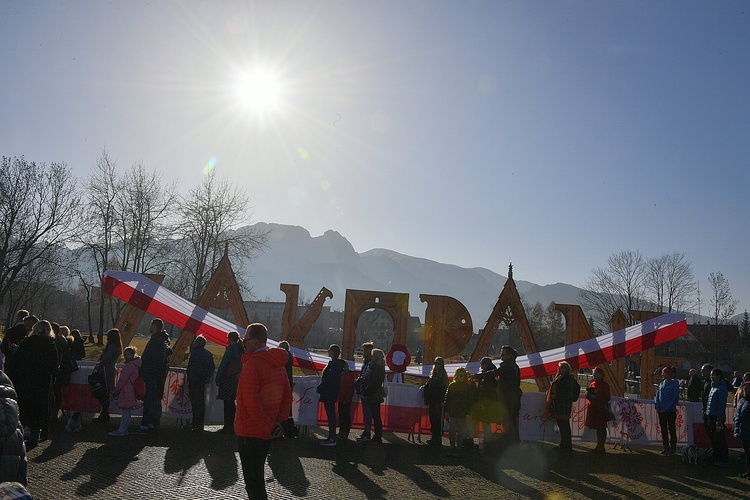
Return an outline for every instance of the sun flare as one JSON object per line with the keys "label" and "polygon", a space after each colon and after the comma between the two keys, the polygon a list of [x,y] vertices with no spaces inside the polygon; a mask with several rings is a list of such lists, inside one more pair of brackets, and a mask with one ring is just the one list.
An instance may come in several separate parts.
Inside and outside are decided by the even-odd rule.
{"label": "sun flare", "polygon": [[280,103],[281,93],[281,86],[279,78],[272,72],[265,70],[256,69],[245,73],[240,76],[237,83],[236,90],[238,101],[245,107],[252,110],[260,112],[266,112],[271,110],[277,108]]}

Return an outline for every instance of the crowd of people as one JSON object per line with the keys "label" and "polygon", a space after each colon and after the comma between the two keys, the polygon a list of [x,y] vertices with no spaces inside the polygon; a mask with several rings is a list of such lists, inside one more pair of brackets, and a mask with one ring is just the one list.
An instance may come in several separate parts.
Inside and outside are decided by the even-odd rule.
{"label": "crowd of people", "polygon": [[51,418],[59,411],[62,399],[62,387],[70,383],[71,374],[78,369],[77,362],[85,356],[85,345],[81,353],[80,332],[54,322],[39,319],[25,310],[18,310],[14,325],[6,329],[0,347],[0,407],[0,482],[12,481],[26,486],[28,466],[25,452],[49,438]]}
{"label": "crowd of people", "polygon": [[[236,435],[245,483],[249,498],[266,498],[263,468],[272,440],[283,436],[296,437],[291,411],[293,382],[290,346],[282,341],[277,349],[267,347],[268,332],[264,324],[249,324],[242,339],[237,331],[227,333],[227,346],[217,369],[201,334],[192,341],[187,370],[187,387],[192,408],[192,422],[184,428],[191,431],[204,430],[206,387],[213,382],[218,386],[218,399],[223,401],[224,424],[219,432]],[[49,438],[50,422],[58,416],[62,390],[85,355],[85,345],[79,331],[33,316],[21,309],[14,326],[6,330],[0,348],[3,370],[0,374],[0,454],[0,480],[27,484],[26,450]],[[473,448],[476,429],[479,453],[519,441],[519,417],[522,389],[516,349],[502,345],[498,365],[489,357],[481,358],[479,373],[471,374],[459,367],[450,381],[443,357],[435,358],[428,380],[419,389],[428,409],[432,446],[442,446],[444,435],[448,433],[448,457],[459,457],[467,446]],[[172,349],[163,321],[157,318],[150,323],[150,338],[140,357],[134,345],[123,348],[120,332],[113,328],[106,333],[107,342],[93,371],[103,379],[96,423],[109,423],[111,400],[122,413],[118,428],[108,432],[112,436],[125,436],[131,433],[148,433],[160,427],[163,392]],[[353,371],[348,363],[341,359],[341,347],[333,343],[328,349],[329,359],[317,390],[327,418],[327,435],[319,444],[330,447],[350,438],[353,397],[358,393],[363,415],[363,429],[355,442],[382,444],[383,430],[381,407],[387,395],[385,354],[371,342],[362,344],[363,360],[360,372]],[[750,477],[750,373],[735,372],[730,383],[720,369],[705,364],[699,373],[692,369],[685,386],[688,401],[703,402],[704,427],[712,445],[711,464],[728,468],[726,405],[731,395],[736,410],[733,431],[744,447],[748,470],[741,477]],[[554,449],[562,454],[573,452],[570,422],[573,403],[581,397],[581,387],[567,362],[562,361],[547,391],[544,418],[556,421],[561,441]],[[672,367],[664,367],[654,401],[663,440],[663,456],[676,454],[676,416],[682,388]],[[594,368],[591,381],[583,393],[587,401],[585,425],[596,432],[597,444],[591,451],[604,454],[608,423],[615,418],[609,405],[610,390],[601,368]],[[129,430],[132,411],[143,403],[143,416],[137,428]],[[118,375],[115,365],[122,356],[125,362]]]}

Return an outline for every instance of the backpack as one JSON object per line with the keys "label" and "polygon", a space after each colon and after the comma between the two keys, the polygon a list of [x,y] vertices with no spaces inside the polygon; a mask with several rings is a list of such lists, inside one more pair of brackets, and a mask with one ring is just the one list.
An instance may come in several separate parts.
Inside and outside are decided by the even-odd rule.
{"label": "backpack", "polygon": [[133,383],[134,393],[136,400],[143,401],[146,391],[145,381],[142,379],[140,373]]}

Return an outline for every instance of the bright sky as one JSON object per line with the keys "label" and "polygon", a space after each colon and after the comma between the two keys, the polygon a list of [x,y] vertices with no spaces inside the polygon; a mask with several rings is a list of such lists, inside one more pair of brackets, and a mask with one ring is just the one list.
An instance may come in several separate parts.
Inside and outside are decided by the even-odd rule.
{"label": "bright sky", "polygon": [[123,170],[139,160],[185,191],[199,184],[207,164],[246,188],[254,207],[253,221],[301,225],[317,236],[330,228],[340,232],[361,252],[378,247],[465,267],[483,266],[505,275],[512,260],[516,279],[543,284],[563,282],[579,286],[614,252],[640,249],[647,258],[677,251],[685,252],[700,280],[704,315],[708,310],[708,273],[721,270],[728,279],[740,312],[750,307],[748,205],[750,182],[750,13],[747,2],[658,1],[449,1],[99,2],[16,2],[0,1],[0,154],[42,162],[64,161],[83,179],[105,145]]}

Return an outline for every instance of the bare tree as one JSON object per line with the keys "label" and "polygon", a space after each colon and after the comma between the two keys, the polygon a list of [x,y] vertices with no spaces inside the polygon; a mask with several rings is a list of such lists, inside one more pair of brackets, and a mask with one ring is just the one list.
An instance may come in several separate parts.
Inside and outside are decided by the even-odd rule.
{"label": "bare tree", "polygon": [[694,302],[692,301],[697,289],[697,285],[693,272],[691,263],[686,260],[684,252],[675,252],[666,256],[666,276],[665,285],[667,304],[667,312],[680,311],[686,310],[689,304]]}
{"label": "bare tree", "polygon": [[650,293],[650,300],[655,306],[657,311],[664,312],[672,312],[678,310],[684,310],[690,303],[696,291],[696,284],[693,274],[691,263],[685,259],[685,253],[675,252],[670,254],[665,254],[659,257],[649,259],[647,263],[648,269],[645,283],[647,289]]}
{"label": "bare tree", "polygon": [[45,263],[54,263],[54,253],[75,234],[79,225],[79,199],[75,180],[66,164],[53,162],[49,165],[29,161],[22,157],[3,157],[0,172],[0,264],[0,304],[4,302],[23,270],[32,269]]}
{"label": "bare tree", "polygon": [[[85,252],[91,259],[94,265],[95,276],[84,276],[81,271],[87,266],[79,265],[77,274],[88,291],[94,283],[101,283],[103,275],[112,266],[119,269],[119,264],[115,259],[115,246],[117,242],[118,214],[118,199],[121,195],[123,188],[123,184],[116,171],[116,162],[109,155],[104,148],[99,155],[84,186],[87,207],[85,211],[86,222],[85,229],[80,235],[80,242]],[[103,338],[106,301],[100,286],[99,289],[100,298],[99,305],[97,339],[99,344],[103,344]],[[88,305],[90,309],[90,300]]]}
{"label": "bare tree", "polygon": [[153,272],[163,272],[170,258],[169,253],[173,243],[172,237],[175,231],[174,213],[176,212],[177,197],[174,183],[169,185],[164,185],[160,175],[155,171],[147,172],[143,163],[135,163],[124,175],[122,181],[122,195],[117,198],[118,232],[117,236],[121,244],[117,249],[117,256],[122,269],[140,273]]}
{"label": "bare tree", "polygon": [[648,259],[647,264],[647,274],[645,282],[645,287],[651,294],[650,300],[656,307],[657,311],[664,311],[667,266],[667,255]]}
{"label": "bare tree", "polygon": [[645,284],[648,267],[640,251],[624,251],[611,255],[608,259],[608,266],[604,268],[594,268],[591,276],[582,288],[581,300],[585,309],[594,312],[594,319],[597,325],[602,331],[606,330],[612,315],[619,309],[627,315],[629,310],[636,310],[642,308],[646,303],[645,299],[646,291]]}
{"label": "bare tree", "polygon": [[712,309],[714,324],[717,325],[723,324],[734,315],[738,301],[733,299],[728,280],[724,277],[723,272],[710,273],[709,278],[709,283],[712,290],[712,294],[710,300],[710,304]]}
{"label": "bare tree", "polygon": [[188,194],[179,204],[180,221],[179,230],[182,245],[181,274],[188,280],[185,284],[187,294],[194,302],[199,299],[224,252],[225,245],[232,257],[251,258],[266,245],[267,233],[262,233],[252,230],[249,226],[238,228],[250,221],[249,200],[244,190],[232,185],[226,180],[217,179],[215,171],[208,174],[199,186],[190,190]]}

